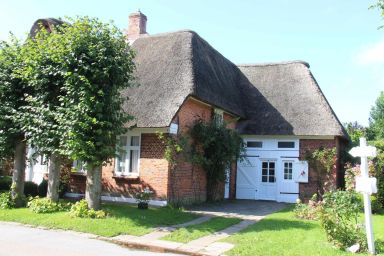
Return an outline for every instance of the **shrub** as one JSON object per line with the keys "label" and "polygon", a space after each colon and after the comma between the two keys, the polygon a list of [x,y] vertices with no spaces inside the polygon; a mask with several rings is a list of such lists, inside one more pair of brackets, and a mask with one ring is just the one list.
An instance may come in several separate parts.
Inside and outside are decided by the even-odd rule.
{"label": "shrub", "polygon": [[296,218],[311,220],[317,220],[321,206],[321,202],[317,202],[317,195],[315,194],[309,202],[308,204],[302,203],[300,199],[297,200],[295,207],[293,211]]}
{"label": "shrub", "polygon": [[26,181],[24,184],[24,195],[27,197],[36,197],[38,194],[38,185],[35,183],[31,181]]}
{"label": "shrub", "polygon": [[9,209],[14,207],[14,204],[11,198],[11,192],[2,192],[4,193],[0,193],[0,209]]}
{"label": "shrub", "polygon": [[324,194],[324,199],[319,213],[321,224],[325,231],[328,239],[331,242],[336,246],[340,248],[346,248],[358,243],[360,246],[361,250],[366,250],[367,246],[363,228],[358,222],[359,214],[361,211],[361,205],[356,192],[350,191],[339,191],[335,192],[329,192]]}
{"label": "shrub", "polygon": [[149,190],[151,189],[146,188],[141,192],[139,192],[135,194],[135,200],[139,203],[148,203],[152,197],[153,195],[153,191]]}
{"label": "shrub", "polygon": [[95,219],[105,218],[107,214],[102,210],[98,210],[98,211],[91,209],[89,209],[86,200],[82,199],[84,200],[81,200],[72,205],[69,213],[71,217],[90,218],[97,218]]}
{"label": "shrub", "polygon": [[48,181],[45,179],[43,179],[41,183],[38,186],[38,196],[41,197],[46,197],[47,195],[48,185]]}
{"label": "shrub", "polygon": [[0,179],[0,191],[9,191],[11,187],[12,183],[12,177],[10,176],[1,176]]}
{"label": "shrub", "polygon": [[[371,201],[371,205],[372,213],[381,213],[382,209],[383,209],[382,205],[379,201],[377,197],[378,196],[372,195],[370,197]],[[358,199],[360,204],[361,209],[363,210],[364,208],[364,202],[363,195],[359,193],[358,195]]]}
{"label": "shrub", "polygon": [[61,211],[68,211],[70,208],[70,203],[65,204],[63,203],[56,203],[51,200],[52,199],[46,198],[42,198],[36,197],[34,198],[33,199],[29,201],[28,206],[31,210],[32,211],[36,213],[49,213]]}

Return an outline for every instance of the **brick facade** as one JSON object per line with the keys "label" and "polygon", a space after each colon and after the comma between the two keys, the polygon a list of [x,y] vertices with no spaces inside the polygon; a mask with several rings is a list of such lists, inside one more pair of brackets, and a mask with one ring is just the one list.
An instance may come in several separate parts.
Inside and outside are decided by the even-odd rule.
{"label": "brick facade", "polygon": [[[336,188],[338,183],[337,180],[338,179],[337,174],[340,168],[338,165],[339,154],[340,150],[338,143],[338,138],[332,139],[324,140],[316,139],[300,139],[300,159],[305,161],[305,156],[307,152],[312,152],[317,149],[322,148],[332,148],[336,147],[337,154],[336,157],[332,172],[327,179],[325,177],[325,181],[327,184],[327,189]],[[299,188],[300,198],[306,200],[310,199],[317,191],[317,183],[319,178],[316,172],[313,167],[314,166],[309,165],[309,176],[308,183],[299,183]]]}

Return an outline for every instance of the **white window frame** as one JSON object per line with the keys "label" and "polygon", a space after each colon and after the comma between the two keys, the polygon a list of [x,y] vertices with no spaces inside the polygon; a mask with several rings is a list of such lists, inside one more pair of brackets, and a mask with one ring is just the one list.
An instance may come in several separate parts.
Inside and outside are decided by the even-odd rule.
{"label": "white window frame", "polygon": [[[294,170],[293,172],[294,166],[294,161],[290,161],[284,160],[283,162],[282,160],[283,166],[283,180],[288,182],[292,182],[294,181],[293,177],[294,179],[293,175],[294,177]],[[286,179],[285,176],[285,169],[286,171],[285,164],[287,163],[291,163],[291,179]]]}
{"label": "white window frame", "polygon": [[[223,124],[224,122],[224,112],[223,110],[218,108],[214,108],[214,115],[213,117],[215,122],[217,122],[217,124]],[[216,119],[216,117],[219,117],[219,119]]]}
{"label": "white window frame", "polygon": [[[127,138],[127,144],[125,148],[126,153],[125,164],[125,170],[121,172],[120,170],[119,172],[119,157],[115,157],[115,166],[114,171],[116,176],[118,176],[139,177],[140,173],[140,164],[141,144],[141,133],[139,132],[131,132],[132,131],[120,136],[126,136]],[[130,169],[130,151],[132,150],[138,150],[138,161],[137,172],[130,172],[129,167]],[[139,138],[139,146],[131,146],[131,137],[135,137],[133,136],[138,136]]]}
{"label": "white window frame", "polygon": [[[275,159],[260,159],[261,163],[261,180],[260,180],[262,184],[277,184],[277,160]],[[274,164],[274,173],[273,178],[274,176],[274,182],[270,182],[269,179],[272,175],[270,175],[270,170],[269,163],[270,163],[273,162]],[[263,162],[267,162],[268,164],[267,171],[267,175],[263,175],[263,165],[262,167]],[[265,176],[267,177],[267,181],[265,183],[263,180],[263,176]]]}

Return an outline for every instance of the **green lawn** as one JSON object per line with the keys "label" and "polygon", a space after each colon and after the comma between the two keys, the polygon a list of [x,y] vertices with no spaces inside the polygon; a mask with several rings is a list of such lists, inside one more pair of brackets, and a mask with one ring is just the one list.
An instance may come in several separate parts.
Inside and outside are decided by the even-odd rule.
{"label": "green lawn", "polygon": [[212,234],[215,232],[222,230],[232,225],[239,223],[242,220],[234,218],[215,217],[206,222],[199,224],[193,225],[183,228],[181,228],[162,238],[164,240],[186,243],[199,238],[205,236]]}
{"label": "green lawn", "polygon": [[0,221],[9,221],[22,223],[45,227],[79,231],[109,237],[121,234],[142,235],[151,232],[155,227],[172,225],[186,222],[198,217],[197,215],[170,208],[151,208],[147,210],[140,210],[134,206],[111,204],[106,204],[102,208],[112,215],[106,219],[70,218],[67,212],[62,212],[47,214],[36,214],[25,208],[20,209],[0,210]]}
{"label": "green lawn", "polygon": [[[224,240],[226,242],[233,243],[235,246],[227,255],[317,255],[352,255],[352,254],[333,248],[331,244],[327,242],[325,234],[318,221],[313,221],[299,220],[294,217],[292,211],[292,206],[280,212],[270,215],[264,219],[239,233]],[[384,239],[384,215],[374,215],[374,221],[375,239]]]}

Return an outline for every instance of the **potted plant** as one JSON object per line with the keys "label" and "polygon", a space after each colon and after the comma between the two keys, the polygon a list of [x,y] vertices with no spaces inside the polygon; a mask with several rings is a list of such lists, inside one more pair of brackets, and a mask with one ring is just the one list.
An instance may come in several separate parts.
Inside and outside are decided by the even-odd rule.
{"label": "potted plant", "polygon": [[141,209],[148,209],[148,203],[151,198],[153,193],[154,192],[147,188],[146,188],[141,192],[136,193],[135,198],[138,203],[138,208]]}

